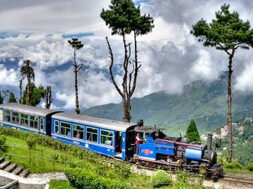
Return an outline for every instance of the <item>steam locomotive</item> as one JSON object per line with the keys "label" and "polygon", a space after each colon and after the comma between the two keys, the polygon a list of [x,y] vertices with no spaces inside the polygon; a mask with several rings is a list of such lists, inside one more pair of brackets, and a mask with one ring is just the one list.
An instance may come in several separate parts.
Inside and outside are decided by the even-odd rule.
{"label": "steam locomotive", "polygon": [[[0,126],[46,135],[65,143],[78,146],[84,149],[108,156],[121,159],[126,161],[130,161],[140,165],[163,169],[184,169],[193,172],[202,173],[215,179],[223,176],[223,170],[221,165],[217,163],[217,154],[212,148],[212,135],[208,135],[208,142],[206,146],[190,143],[186,138],[178,137],[180,138],[167,137],[159,128],[144,126],[143,121],[136,122],[137,124],[99,118],[83,115],[79,115],[56,110],[49,110],[20,104],[10,103],[0,105]],[[137,135],[142,138],[142,142],[137,144],[136,139]]]}

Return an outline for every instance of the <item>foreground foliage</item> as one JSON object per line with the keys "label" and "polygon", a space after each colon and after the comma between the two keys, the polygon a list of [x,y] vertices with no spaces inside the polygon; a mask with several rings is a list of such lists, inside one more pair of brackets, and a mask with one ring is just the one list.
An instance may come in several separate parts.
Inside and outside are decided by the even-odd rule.
{"label": "foreground foliage", "polygon": [[1,135],[0,138],[0,153],[2,153],[7,152],[8,148],[8,146],[6,144],[6,137]]}
{"label": "foreground foliage", "polygon": [[171,175],[170,175],[164,171],[163,170],[159,170],[155,172],[151,178],[151,182],[154,187],[167,186],[171,184],[172,182]]}
{"label": "foreground foliage", "polygon": [[70,186],[69,182],[66,180],[50,180],[49,185],[50,185],[49,189],[75,189],[74,187]]}
{"label": "foreground foliage", "polygon": [[118,175],[112,172],[114,171],[106,170],[108,171],[102,170],[93,170],[78,168],[72,169],[74,168],[70,168],[65,170],[65,173],[71,185],[79,189],[92,189],[96,188],[101,189],[125,189],[129,188],[126,185],[125,181],[120,179],[121,178],[116,176]]}

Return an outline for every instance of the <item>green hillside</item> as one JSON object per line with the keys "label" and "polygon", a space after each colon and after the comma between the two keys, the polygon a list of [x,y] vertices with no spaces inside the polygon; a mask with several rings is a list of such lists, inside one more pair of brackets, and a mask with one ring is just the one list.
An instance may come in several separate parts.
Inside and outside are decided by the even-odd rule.
{"label": "green hillside", "polygon": [[[191,119],[195,119],[199,130],[202,132],[214,129],[226,124],[226,115],[227,111],[226,98],[226,77],[224,77],[219,80],[209,83],[199,81],[185,86],[183,94],[176,95],[172,95],[161,92],[151,94],[142,98],[134,98],[132,101],[132,123],[139,119],[144,119],[145,125],[156,125],[166,129],[164,132],[175,135],[179,135],[179,132],[184,132],[188,123]],[[235,92],[233,96],[233,121],[236,121],[252,114],[253,110],[253,94],[248,94],[248,95]],[[105,105],[93,107],[83,112],[83,114],[99,117],[120,120],[122,119],[122,104],[109,104]]]}

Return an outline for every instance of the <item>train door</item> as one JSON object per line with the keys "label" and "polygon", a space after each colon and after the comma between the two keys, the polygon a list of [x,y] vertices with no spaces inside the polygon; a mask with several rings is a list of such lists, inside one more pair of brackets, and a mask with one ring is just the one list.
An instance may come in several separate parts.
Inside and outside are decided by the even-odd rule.
{"label": "train door", "polygon": [[122,153],[122,132],[116,131],[115,142],[115,150],[116,154],[118,154]]}
{"label": "train door", "polygon": [[45,119],[46,121],[45,120],[46,126],[46,134],[47,136],[51,136],[51,115],[47,115]]}

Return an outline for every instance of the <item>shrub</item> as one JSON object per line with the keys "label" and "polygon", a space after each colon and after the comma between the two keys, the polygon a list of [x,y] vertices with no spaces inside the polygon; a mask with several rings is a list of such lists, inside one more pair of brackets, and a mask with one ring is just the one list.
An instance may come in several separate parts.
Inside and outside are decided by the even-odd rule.
{"label": "shrub", "polygon": [[151,178],[151,182],[154,187],[157,187],[169,185],[172,183],[171,176],[169,174],[162,170],[159,170],[155,172]]}
{"label": "shrub", "polygon": [[26,141],[27,143],[28,148],[31,150],[31,149],[35,149],[37,142],[37,140],[35,136],[29,136]]}
{"label": "shrub", "polygon": [[8,148],[8,146],[6,144],[6,137],[2,136],[0,136],[0,152],[4,152],[3,153],[7,152]]}
{"label": "shrub", "polygon": [[249,171],[253,172],[253,163],[249,163],[246,167]]}
{"label": "shrub", "polygon": [[224,166],[225,168],[230,169],[241,169],[242,167],[243,166],[239,163],[234,161],[235,162],[229,162],[231,163],[227,162],[225,163]]}
{"label": "shrub", "polygon": [[113,179],[106,177],[102,176],[91,170],[78,168],[72,169],[74,168],[69,168],[65,170],[65,174],[67,178],[72,186],[81,189],[127,189],[127,187],[125,183],[118,179]]}

